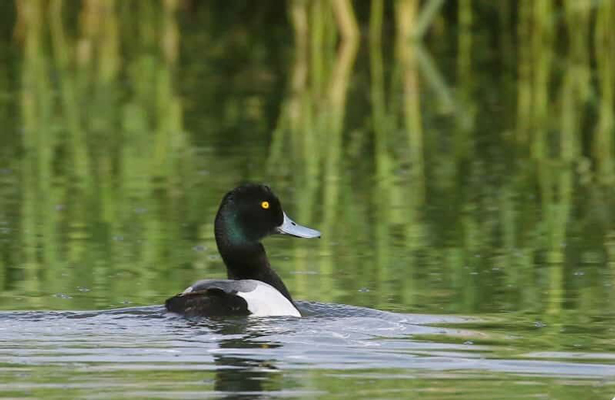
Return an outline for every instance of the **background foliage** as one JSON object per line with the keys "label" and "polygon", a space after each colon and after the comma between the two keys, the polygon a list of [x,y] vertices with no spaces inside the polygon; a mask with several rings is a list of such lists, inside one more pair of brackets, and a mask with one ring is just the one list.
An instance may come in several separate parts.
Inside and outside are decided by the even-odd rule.
{"label": "background foliage", "polygon": [[296,298],[364,305],[384,309],[440,313],[530,312],[563,321],[612,313],[615,260],[615,232],[613,223],[614,139],[615,4],[611,1],[508,1],[450,0],[237,2],[233,8],[223,1],[18,0],[0,4],[0,307],[4,309],[86,309],[157,303],[199,278],[225,275],[213,241],[212,222],[220,197],[231,187],[245,180],[266,181],[274,187],[295,220],[324,231],[320,242],[270,240],[270,256]]}

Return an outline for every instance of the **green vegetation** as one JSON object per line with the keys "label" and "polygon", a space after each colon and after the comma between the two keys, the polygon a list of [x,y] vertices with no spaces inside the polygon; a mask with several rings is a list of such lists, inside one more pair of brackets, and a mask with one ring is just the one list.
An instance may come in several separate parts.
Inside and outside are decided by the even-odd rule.
{"label": "green vegetation", "polygon": [[231,9],[226,2],[83,0],[18,0],[1,4],[3,38],[0,46],[0,229],[0,308],[5,309],[86,309],[157,303],[200,277],[225,275],[213,243],[212,219],[222,194],[244,179],[270,182],[297,221],[320,228],[324,238],[318,243],[271,241],[271,257],[298,299],[341,302],[402,311],[465,313],[523,311],[562,321],[612,312],[615,278],[614,192],[615,161],[615,4],[610,1],[400,1],[296,0],[285,2],[249,2]]}

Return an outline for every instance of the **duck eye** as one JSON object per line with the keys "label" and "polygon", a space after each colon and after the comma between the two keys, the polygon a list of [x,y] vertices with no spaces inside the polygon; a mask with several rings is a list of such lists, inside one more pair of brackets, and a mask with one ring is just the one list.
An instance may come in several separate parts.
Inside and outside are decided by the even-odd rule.
{"label": "duck eye", "polygon": [[265,201],[261,202],[261,207],[264,209],[269,209],[270,205],[269,202]]}

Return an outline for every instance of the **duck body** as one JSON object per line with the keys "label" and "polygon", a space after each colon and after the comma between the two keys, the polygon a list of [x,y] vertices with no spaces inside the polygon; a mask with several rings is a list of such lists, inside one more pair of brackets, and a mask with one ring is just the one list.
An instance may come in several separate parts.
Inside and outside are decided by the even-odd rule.
{"label": "duck body", "polygon": [[166,307],[169,311],[179,313],[189,317],[196,316],[222,317],[227,316],[290,316],[301,317],[300,313],[294,304],[271,285],[257,280],[249,279],[241,280],[201,280],[190,286],[181,294],[167,300]]}
{"label": "duck body", "polygon": [[282,209],[281,203],[269,187],[262,185],[248,184],[237,187],[224,196],[215,219],[215,236],[218,249],[227,268],[228,280],[201,280],[190,286],[183,292],[167,300],[165,306],[168,311],[188,316],[220,317],[225,316],[301,316],[281,278],[271,267],[261,240],[269,235],[282,234],[305,238],[320,237],[320,232],[298,225],[287,216]]}

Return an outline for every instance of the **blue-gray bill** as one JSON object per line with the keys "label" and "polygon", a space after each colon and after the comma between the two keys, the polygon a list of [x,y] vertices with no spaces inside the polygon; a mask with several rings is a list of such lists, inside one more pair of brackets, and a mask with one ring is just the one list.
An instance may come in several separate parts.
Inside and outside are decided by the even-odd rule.
{"label": "blue-gray bill", "polygon": [[277,228],[277,232],[281,234],[285,234],[290,235],[297,237],[304,238],[318,238],[322,235],[319,231],[299,225],[293,221],[284,213],[284,217],[283,224]]}

